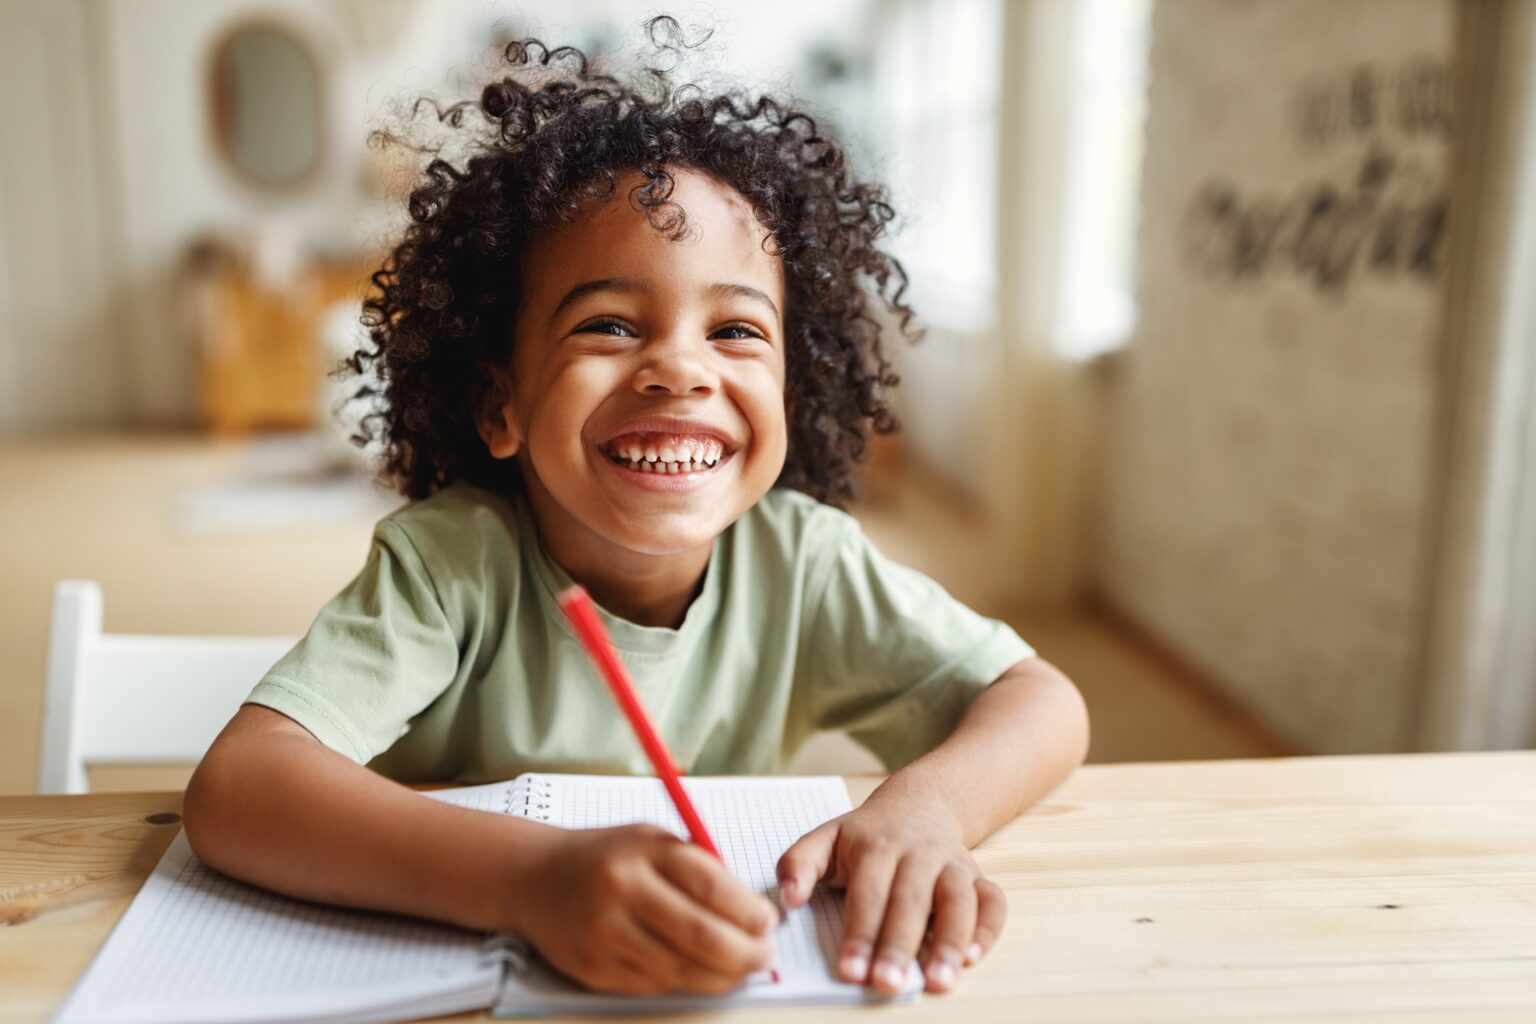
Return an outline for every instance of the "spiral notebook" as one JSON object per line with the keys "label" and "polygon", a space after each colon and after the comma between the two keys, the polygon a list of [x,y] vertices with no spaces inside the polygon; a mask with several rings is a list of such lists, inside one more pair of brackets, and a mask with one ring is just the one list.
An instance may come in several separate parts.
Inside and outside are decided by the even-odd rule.
{"label": "spiral notebook", "polygon": [[[292,1022],[347,1024],[411,1019],[481,1009],[499,1016],[623,1013],[889,1002],[867,989],[837,980],[834,963],[844,920],[841,895],[819,887],[809,904],[790,912],[774,934],[778,980],[764,971],[727,996],[622,997],[589,992],[547,966],[515,936],[478,933],[405,917],[330,907],[293,900],[234,881],[200,864],[182,833],[173,843],[53,1020],[55,1024],[253,1024]],[[732,872],[750,887],[776,899],[776,859],[801,835],[852,806],[839,778],[685,778],[684,783]],[[422,795],[491,813],[511,814],[573,829],[650,822],[686,838],[686,830],[657,779],[529,773],[504,783],[447,790]],[[915,999],[923,981],[914,964],[903,1000]]]}

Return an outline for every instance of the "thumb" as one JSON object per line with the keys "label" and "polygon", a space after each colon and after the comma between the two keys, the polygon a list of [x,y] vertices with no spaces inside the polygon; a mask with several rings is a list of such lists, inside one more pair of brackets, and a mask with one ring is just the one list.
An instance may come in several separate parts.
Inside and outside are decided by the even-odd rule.
{"label": "thumb", "polygon": [[817,881],[827,873],[839,830],[837,821],[826,823],[807,833],[788,848],[777,862],[780,899],[787,910],[803,905],[809,900]]}

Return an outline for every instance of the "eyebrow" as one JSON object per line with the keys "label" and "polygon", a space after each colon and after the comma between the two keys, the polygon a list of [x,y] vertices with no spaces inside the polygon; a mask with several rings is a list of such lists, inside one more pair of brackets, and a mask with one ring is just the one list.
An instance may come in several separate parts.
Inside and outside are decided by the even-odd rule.
{"label": "eyebrow", "polygon": [[[557,319],[562,312],[586,296],[600,292],[645,293],[650,289],[641,282],[631,278],[605,278],[581,283],[570,289],[557,304],[551,314],[551,321]],[[717,283],[706,287],[705,293],[712,296],[735,296],[757,301],[767,306],[772,312],[776,320],[781,318],[778,308],[769,296],[759,289],[737,283]]]}
{"label": "eyebrow", "polygon": [[769,308],[777,320],[781,317],[776,305],[768,295],[759,289],[736,283],[717,283],[706,288],[706,293],[715,296],[736,296],[760,302]]}

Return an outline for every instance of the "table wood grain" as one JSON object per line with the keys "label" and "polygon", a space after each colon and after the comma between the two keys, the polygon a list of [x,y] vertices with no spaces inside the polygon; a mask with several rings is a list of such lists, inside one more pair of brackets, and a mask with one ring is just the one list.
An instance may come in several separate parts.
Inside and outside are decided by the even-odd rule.
{"label": "table wood grain", "polygon": [[[1536,752],[1515,752],[1093,766],[977,848],[978,861],[1009,895],[1010,925],[989,959],[964,975],[955,993],[876,1011],[892,1020],[961,1019],[967,1022],[1410,1021],[1536,1021]],[[180,794],[0,798],[0,1024],[45,1021],[85,967],[177,831]],[[803,1024],[870,1010],[794,1010]],[[863,798],[878,780],[849,779],[855,801]]]}

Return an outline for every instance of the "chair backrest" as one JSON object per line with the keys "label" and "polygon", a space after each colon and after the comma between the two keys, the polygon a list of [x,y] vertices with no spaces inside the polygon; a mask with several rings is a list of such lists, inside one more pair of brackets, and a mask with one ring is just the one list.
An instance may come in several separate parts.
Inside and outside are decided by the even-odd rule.
{"label": "chair backrest", "polygon": [[261,677],[297,640],[293,637],[205,637],[102,634],[102,592],[94,581],[63,581],[54,586],[38,780],[39,793],[87,793],[87,763],[189,763],[198,761]]}

